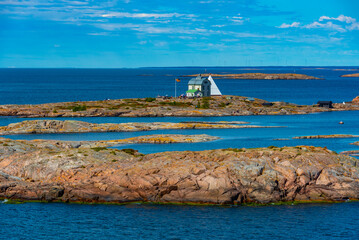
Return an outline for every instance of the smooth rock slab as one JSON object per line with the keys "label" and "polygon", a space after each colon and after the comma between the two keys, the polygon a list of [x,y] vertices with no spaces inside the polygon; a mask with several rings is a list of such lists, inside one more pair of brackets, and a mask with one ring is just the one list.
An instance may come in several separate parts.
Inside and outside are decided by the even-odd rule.
{"label": "smooth rock slab", "polygon": [[[299,200],[314,201],[333,201],[359,198],[359,176],[358,159],[335,153],[327,149],[307,146],[277,148],[243,149],[231,149],[200,151],[167,152],[144,155],[135,152],[126,152],[115,149],[93,149],[88,147],[74,148],[69,147],[65,148],[50,149],[38,146],[30,141],[22,141],[6,140],[6,145],[0,144],[0,151],[4,153],[0,158],[0,197],[12,199],[75,202],[108,202],[121,203],[141,201],[145,202],[230,204],[241,203],[268,203]],[[5,149],[16,146],[27,147],[27,151],[9,151]]]}

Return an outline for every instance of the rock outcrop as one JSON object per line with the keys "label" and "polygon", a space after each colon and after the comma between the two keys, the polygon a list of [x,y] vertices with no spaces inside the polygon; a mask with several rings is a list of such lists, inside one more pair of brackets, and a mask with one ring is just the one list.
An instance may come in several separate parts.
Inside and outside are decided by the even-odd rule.
{"label": "rock outcrop", "polygon": [[194,152],[190,151],[176,152],[167,152],[144,155],[129,149],[122,150],[101,148],[91,148],[84,146],[63,146],[59,144],[39,145],[33,142],[1,139],[0,148],[0,198],[12,199],[75,202],[107,202],[118,203],[141,202],[182,203],[237,204],[246,203],[271,203],[283,201],[333,201],[359,198],[359,163],[357,159],[321,148],[304,146],[297,147],[246,149],[229,149]]}
{"label": "rock outcrop", "polygon": [[[286,73],[241,73],[239,74],[201,74],[201,76],[206,77],[210,75],[214,78],[220,78],[241,79],[256,79],[275,80],[279,79],[288,80],[294,80],[299,79],[303,80],[310,79],[321,79],[316,77],[310,76],[304,74]],[[194,74],[192,75],[184,75],[184,77],[195,77],[199,74]]]}
{"label": "rock outcrop", "polygon": [[215,116],[263,115],[282,115],[303,114],[332,111],[359,110],[359,105],[354,103],[337,103],[333,104],[333,108],[326,108],[310,105],[299,105],[291,103],[281,102],[274,102],[270,103],[264,100],[237,96],[213,96],[209,98],[195,98],[191,99],[185,98],[159,98],[125,99],[102,101],[72,102],[39,104],[37,105],[0,105],[0,116],[10,116],[39,118],[44,117],[164,117],[168,116],[175,117],[192,117]]}
{"label": "rock outcrop", "polygon": [[[157,144],[185,143],[193,143],[213,141],[221,138],[205,134],[193,135],[169,134],[156,134],[154,135],[148,135],[116,140],[89,141],[68,141],[48,140],[44,140],[38,139],[29,141],[25,141],[36,147],[41,148],[55,149],[57,150],[73,148],[96,148],[102,150],[107,147],[120,146],[124,144],[140,144],[144,143]],[[4,138],[0,138],[0,141],[7,140]]]}
{"label": "rock outcrop", "polygon": [[355,97],[352,101],[352,103],[359,104],[359,96]]}
{"label": "rock outcrop", "polygon": [[353,74],[349,74],[343,75],[340,77],[359,77],[359,73],[355,73]]}
{"label": "rock outcrop", "polygon": [[352,138],[359,137],[359,135],[345,134],[333,134],[329,135],[317,135],[305,136],[301,136],[293,137],[293,139],[318,139],[335,138]]}
{"label": "rock outcrop", "polygon": [[246,122],[226,122],[222,121],[218,122],[183,122],[179,123],[165,122],[139,122],[121,123],[117,124],[113,123],[106,123],[100,124],[71,120],[62,121],[58,120],[30,120],[21,122],[9,124],[10,125],[0,127],[0,135],[29,134],[61,133],[74,133],[97,132],[123,132],[144,131],[170,129],[212,129],[245,128],[271,128],[276,126],[242,125]]}

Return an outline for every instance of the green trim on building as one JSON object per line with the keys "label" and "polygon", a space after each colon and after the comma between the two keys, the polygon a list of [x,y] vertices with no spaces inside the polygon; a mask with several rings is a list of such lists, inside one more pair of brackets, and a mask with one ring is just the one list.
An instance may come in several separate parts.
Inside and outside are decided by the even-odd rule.
{"label": "green trim on building", "polygon": [[200,90],[196,89],[190,89],[192,90],[187,90],[186,93],[195,93]]}

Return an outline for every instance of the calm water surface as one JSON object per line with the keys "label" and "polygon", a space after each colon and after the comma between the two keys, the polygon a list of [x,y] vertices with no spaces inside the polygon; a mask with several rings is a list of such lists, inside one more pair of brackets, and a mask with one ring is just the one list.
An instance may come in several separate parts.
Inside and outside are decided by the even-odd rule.
{"label": "calm water surface", "polygon": [[[225,117],[191,118],[173,118],[169,117],[163,118],[76,118],[76,120],[86,121],[98,123],[109,122],[117,123],[139,121],[147,122],[152,121],[177,122],[193,120],[196,121],[247,121],[251,124],[263,126],[283,126],[278,128],[258,128],[236,129],[212,129],[164,130],[133,132],[88,133],[76,134],[42,134],[20,135],[5,136],[12,139],[49,139],[79,141],[82,140],[106,140],[121,139],[144,135],[157,134],[208,134],[222,138],[213,142],[195,143],[165,144],[143,144],[121,145],[117,148],[133,148],[138,150],[143,153],[150,153],[166,151],[201,150],[228,148],[244,148],[275,146],[281,147],[286,146],[309,145],[327,147],[332,150],[336,151],[357,150],[359,147],[349,144],[359,140],[359,138],[327,139],[291,139],[296,136],[327,134],[348,134],[359,135],[359,111],[346,111],[344,112],[329,112],[317,114],[301,115],[275,116],[247,116]],[[12,122],[22,121],[25,119],[17,118],[0,118],[0,125],[6,125]],[[337,123],[344,121],[343,125]],[[275,140],[277,139],[286,139],[284,140]]]}
{"label": "calm water surface", "polygon": [[151,97],[159,95],[174,96],[174,78],[179,77],[183,80],[177,84],[178,93],[186,93],[188,78],[180,77],[182,75],[202,73],[206,71],[212,73],[246,73],[251,72],[274,73],[301,73],[325,79],[323,80],[256,80],[222,79],[215,80],[222,94],[256,97],[271,101],[284,101],[302,104],[312,104],[320,100],[331,100],[335,102],[349,101],[358,95],[359,78],[341,78],[340,75],[352,73],[355,67],[327,67],[323,68],[293,67],[276,67],[242,68],[236,68],[151,68],[129,69],[0,69],[0,104],[23,104],[87,100],[96,100],[126,98]]}
{"label": "calm water surface", "polygon": [[148,239],[181,239],[185,240],[208,239],[359,239],[359,203],[323,204],[313,204],[289,206],[241,207],[216,207],[182,206],[130,205],[123,206],[109,205],[46,204],[34,203],[27,203],[18,205],[0,204],[0,214],[2,221],[0,232],[0,239]]}

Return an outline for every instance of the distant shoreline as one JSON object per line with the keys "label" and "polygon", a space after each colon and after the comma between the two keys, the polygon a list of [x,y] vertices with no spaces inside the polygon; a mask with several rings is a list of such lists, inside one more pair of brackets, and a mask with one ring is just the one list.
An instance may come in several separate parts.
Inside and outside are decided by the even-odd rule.
{"label": "distant shoreline", "polygon": [[[214,78],[220,78],[241,79],[254,79],[273,80],[297,80],[322,79],[316,77],[303,74],[289,73],[249,73],[229,74],[209,74],[205,73],[207,74],[200,74],[204,77],[206,77],[210,75]],[[191,75],[184,75],[180,77],[193,77],[197,76],[197,74],[193,74]]]}
{"label": "distant shoreline", "polygon": [[355,73],[353,74],[349,74],[343,75],[340,77],[359,77],[359,73]]}

